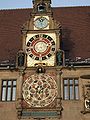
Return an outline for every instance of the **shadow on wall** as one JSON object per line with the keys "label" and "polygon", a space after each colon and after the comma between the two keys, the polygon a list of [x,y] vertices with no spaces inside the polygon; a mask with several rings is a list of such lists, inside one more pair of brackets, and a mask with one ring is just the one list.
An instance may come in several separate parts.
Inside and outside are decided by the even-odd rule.
{"label": "shadow on wall", "polygon": [[71,33],[72,31],[70,29],[66,28],[62,28],[62,38],[61,45],[61,49],[65,51],[65,58],[68,59],[73,59],[75,57],[73,51],[74,45],[75,45],[73,41],[74,41],[71,37]]}

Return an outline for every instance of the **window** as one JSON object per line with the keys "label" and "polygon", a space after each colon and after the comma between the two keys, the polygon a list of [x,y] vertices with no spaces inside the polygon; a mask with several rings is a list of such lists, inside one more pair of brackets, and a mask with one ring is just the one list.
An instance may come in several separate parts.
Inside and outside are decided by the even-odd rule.
{"label": "window", "polygon": [[73,99],[78,100],[79,98],[79,88],[78,79],[76,78],[68,78],[67,80],[67,78],[63,80],[63,96],[64,100],[75,100]]}
{"label": "window", "polygon": [[16,80],[2,80],[2,90],[1,97],[1,101],[15,101],[16,95]]}

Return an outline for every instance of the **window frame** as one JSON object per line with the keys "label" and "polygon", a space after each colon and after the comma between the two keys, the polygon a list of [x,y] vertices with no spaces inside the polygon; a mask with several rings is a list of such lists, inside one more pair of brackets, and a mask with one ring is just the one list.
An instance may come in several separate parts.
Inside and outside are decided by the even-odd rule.
{"label": "window frame", "polygon": [[[2,79],[1,86],[1,101],[4,102],[9,102],[17,100],[16,99],[16,90],[15,91],[15,99],[13,99],[13,95],[14,93],[13,88],[15,88],[16,89],[17,85],[17,80],[15,79]],[[4,95],[3,91],[3,88],[5,88],[5,99],[3,99],[3,93]],[[10,98],[8,93],[8,91],[9,93],[9,87],[11,89],[10,92]],[[4,82],[5,80],[6,84],[4,86]],[[9,86],[9,82],[10,80],[11,84]],[[14,80],[16,83],[14,85]],[[9,100],[8,98],[9,96]]]}
{"label": "window frame", "polygon": [[[79,78],[77,77],[66,77],[68,78],[63,78],[63,100],[79,100]],[[66,95],[65,90],[65,88],[66,86],[68,91],[67,92],[67,99],[65,95],[65,93]],[[69,93],[71,92],[70,87],[72,87],[72,92],[73,98],[70,97],[71,94]],[[78,87],[78,93],[76,95],[76,87]],[[67,80],[67,83],[65,85],[64,81]],[[78,80],[78,83],[75,83],[75,80]],[[72,84],[71,85],[70,80],[72,80]],[[78,97],[77,98],[77,96],[78,96]]]}

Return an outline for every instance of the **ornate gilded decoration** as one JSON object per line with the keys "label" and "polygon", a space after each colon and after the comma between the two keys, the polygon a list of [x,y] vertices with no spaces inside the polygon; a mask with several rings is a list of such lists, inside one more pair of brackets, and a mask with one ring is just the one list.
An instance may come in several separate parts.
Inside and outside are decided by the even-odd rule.
{"label": "ornate gilded decoration", "polygon": [[90,113],[90,83],[89,81],[87,85],[86,83],[83,87],[83,99],[84,107],[83,111],[80,112],[84,114],[86,113]]}

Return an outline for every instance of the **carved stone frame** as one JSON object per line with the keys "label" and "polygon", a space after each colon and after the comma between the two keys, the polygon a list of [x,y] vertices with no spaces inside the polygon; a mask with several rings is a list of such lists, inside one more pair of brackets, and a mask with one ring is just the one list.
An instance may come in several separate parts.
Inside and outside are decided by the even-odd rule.
{"label": "carved stone frame", "polygon": [[86,83],[88,84],[83,85],[82,89],[83,87],[83,111],[82,109],[81,113],[86,114],[86,113],[90,113],[90,109],[87,109],[85,106],[85,100],[89,100],[90,98],[90,82]]}

